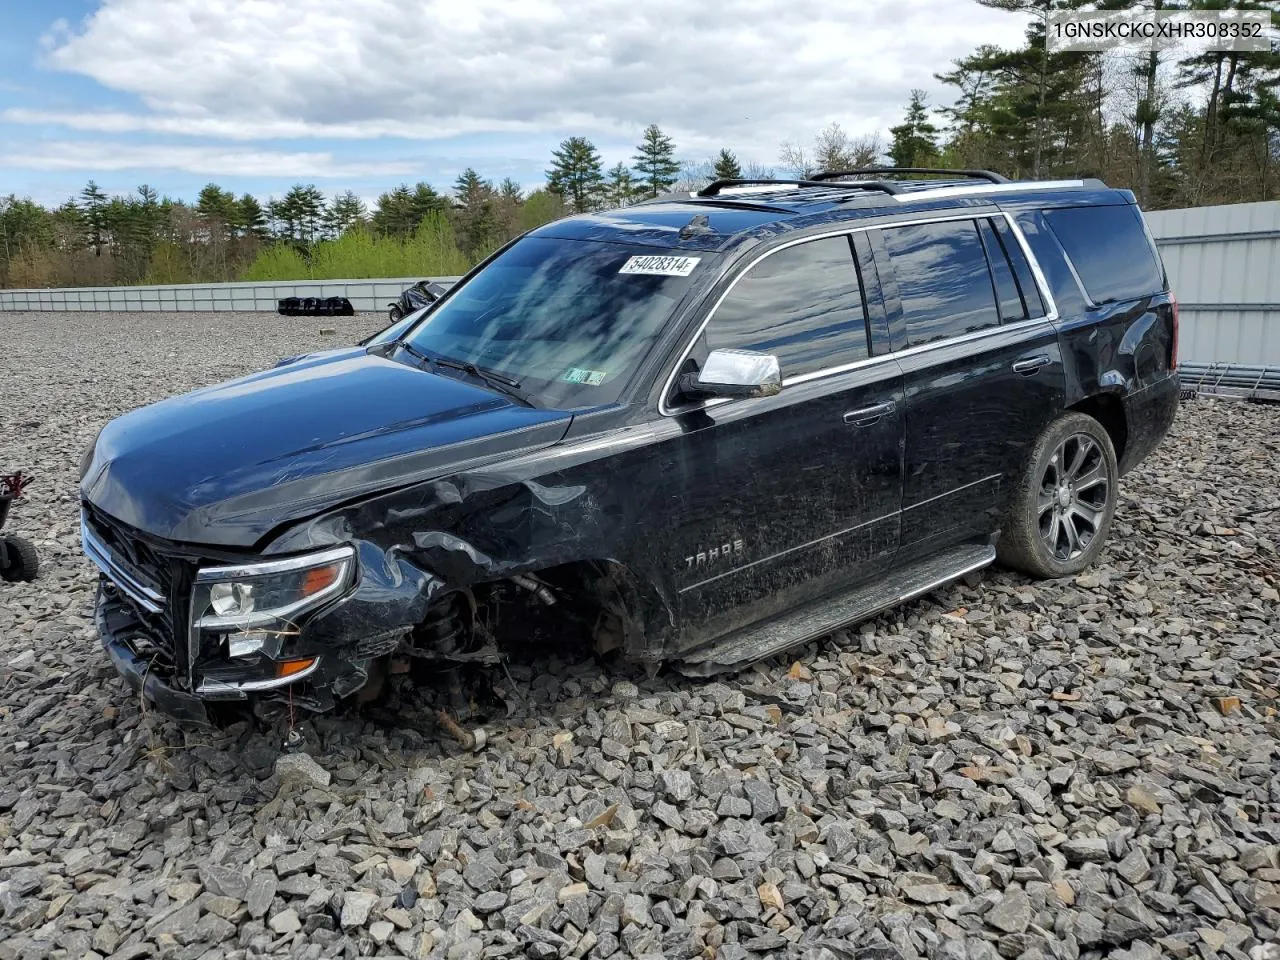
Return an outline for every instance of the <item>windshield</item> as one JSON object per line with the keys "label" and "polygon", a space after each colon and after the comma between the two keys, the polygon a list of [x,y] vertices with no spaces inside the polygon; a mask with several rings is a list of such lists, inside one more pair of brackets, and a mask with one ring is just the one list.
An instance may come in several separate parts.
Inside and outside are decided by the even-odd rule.
{"label": "windshield", "polygon": [[410,313],[367,339],[361,343],[366,346],[375,346],[396,341],[419,319],[426,308],[424,307]]}
{"label": "windshield", "polygon": [[688,256],[659,248],[603,242],[531,237],[520,240],[429,313],[405,340],[415,351],[473,364],[511,379],[546,406],[575,406],[614,401],[699,272],[710,268],[712,258],[706,254]]}

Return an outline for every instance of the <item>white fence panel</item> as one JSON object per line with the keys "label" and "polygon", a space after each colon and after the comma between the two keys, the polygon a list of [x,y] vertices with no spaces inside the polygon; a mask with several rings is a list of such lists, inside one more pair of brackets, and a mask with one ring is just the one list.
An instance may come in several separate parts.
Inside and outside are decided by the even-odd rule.
{"label": "white fence panel", "polygon": [[1147,213],[1147,218],[1180,305],[1180,355],[1183,360],[1196,363],[1241,363],[1262,366],[1280,366],[1280,271],[1274,266],[1280,263],[1280,202],[1270,201]]}

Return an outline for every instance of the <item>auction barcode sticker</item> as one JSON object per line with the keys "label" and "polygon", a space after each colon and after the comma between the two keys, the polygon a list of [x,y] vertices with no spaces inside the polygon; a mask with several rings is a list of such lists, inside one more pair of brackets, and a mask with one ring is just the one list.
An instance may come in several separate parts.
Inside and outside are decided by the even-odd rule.
{"label": "auction barcode sticker", "polygon": [[701,257],[682,257],[646,255],[644,256],[634,256],[628,259],[619,270],[619,274],[637,274],[688,277],[700,261]]}

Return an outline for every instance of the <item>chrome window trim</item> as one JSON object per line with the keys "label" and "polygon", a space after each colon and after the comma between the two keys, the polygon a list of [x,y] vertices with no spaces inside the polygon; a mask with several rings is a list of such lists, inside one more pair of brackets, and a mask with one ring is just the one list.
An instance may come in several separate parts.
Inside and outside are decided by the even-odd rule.
{"label": "chrome window trim", "polygon": [[81,521],[82,546],[86,555],[112,583],[150,613],[158,614],[163,612],[166,599],[163,595],[139,582],[116,563],[109,550],[92,532],[82,512]]}
{"label": "chrome window trim", "polygon": [[738,282],[757,264],[775,253],[807,242],[897,227],[1003,216],[1028,262],[1046,310],[1044,315],[1009,324],[999,325],[909,348],[863,359],[783,379],[783,388],[845,373],[898,358],[975,340],[1009,330],[1016,330],[1047,322],[1053,325],[1058,319],[1057,306],[1046,278],[1020,226],[1009,211],[998,210],[993,212],[962,212],[854,226],[846,225],[837,230],[804,236],[773,247],[755,257],[734,278],[717,299],[672,366],[659,397],[658,412],[662,417],[670,417],[733,402],[735,398],[719,398],[674,408],[668,406],[666,401],[672,390],[678,373],[722,303]]}
{"label": "chrome window trim", "polygon": [[354,548],[348,545],[308,554],[278,560],[228,566],[208,567],[199,570],[195,579],[197,583],[212,582],[264,576],[320,566],[335,562],[354,558],[355,552]]}

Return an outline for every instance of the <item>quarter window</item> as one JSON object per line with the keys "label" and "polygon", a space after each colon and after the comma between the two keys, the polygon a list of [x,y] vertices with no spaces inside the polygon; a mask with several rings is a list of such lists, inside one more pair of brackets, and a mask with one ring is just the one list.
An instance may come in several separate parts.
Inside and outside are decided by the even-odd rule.
{"label": "quarter window", "polygon": [[907,225],[883,229],[883,234],[895,277],[907,331],[908,346],[916,346],[998,325],[999,321],[991,274],[975,220],[960,220]]}
{"label": "quarter window", "polygon": [[1165,287],[1163,270],[1155,250],[1144,228],[1137,206],[1127,205],[1093,206],[1046,210],[1044,215],[1074,267],[1090,299],[1096,304],[1130,300],[1161,293]]}
{"label": "quarter window", "polygon": [[841,236],[810,241],[780,250],[755,264],[739,279],[716,309],[705,331],[706,350],[725,348],[749,349],[778,356],[784,378],[868,357],[868,339],[864,301],[849,237]]}

